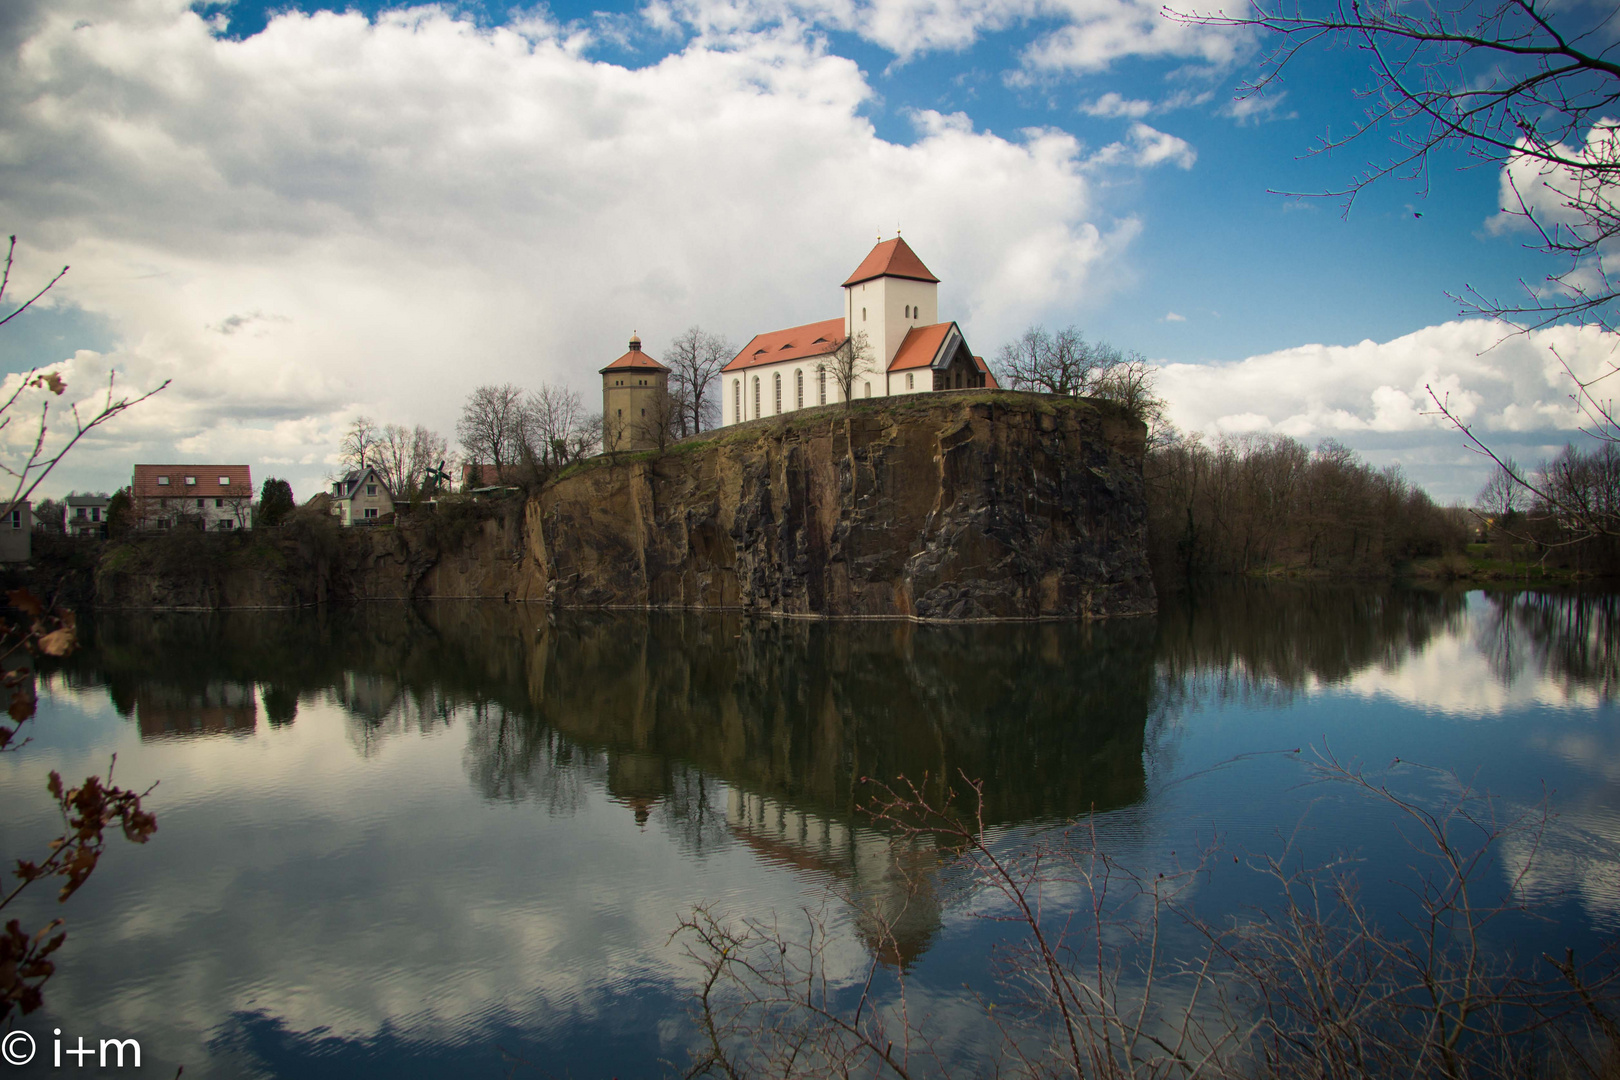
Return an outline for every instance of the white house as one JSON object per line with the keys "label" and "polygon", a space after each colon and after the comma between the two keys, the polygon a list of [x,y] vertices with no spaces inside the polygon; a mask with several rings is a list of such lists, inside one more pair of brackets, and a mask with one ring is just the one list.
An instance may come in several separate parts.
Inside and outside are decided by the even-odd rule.
{"label": "white house", "polygon": [[73,494],[65,498],[65,523],[67,532],[74,537],[85,536],[104,537],[106,533],[106,523],[110,499],[107,495],[83,495]]}
{"label": "white house", "polygon": [[134,468],[131,491],[135,517],[139,527],[145,529],[169,529],[181,522],[192,522],[211,532],[250,529],[253,493],[250,467],[246,465],[152,465],[136,464]]}
{"label": "white house", "polygon": [[333,484],[331,511],[345,527],[358,524],[376,524],[383,518],[394,513],[394,503],[391,490],[372,466],[347,473]]}
{"label": "white house", "polygon": [[836,355],[847,342],[864,334],[869,359],[853,380],[852,395],[859,398],[998,386],[982,359],[973,355],[955,321],[939,322],[937,306],[938,280],[899,236],[879,242],[843,284],[843,316],[757,335],[722,370],[722,424],[731,424],[844,400],[833,367]]}

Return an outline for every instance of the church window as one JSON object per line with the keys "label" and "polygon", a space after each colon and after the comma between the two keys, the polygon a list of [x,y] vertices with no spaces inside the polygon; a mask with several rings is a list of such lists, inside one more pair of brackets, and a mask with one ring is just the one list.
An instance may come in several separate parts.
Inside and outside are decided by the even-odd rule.
{"label": "church window", "polygon": [[761,399],[760,379],[756,375],[753,380],[753,399],[754,417],[757,419],[761,414]]}
{"label": "church window", "polygon": [[796,397],[795,408],[804,408],[804,377],[802,369],[796,371],[795,375],[796,381]]}
{"label": "church window", "polygon": [[734,407],[734,423],[740,423],[742,420],[742,393],[740,380],[733,379],[733,385]]}
{"label": "church window", "polygon": [[825,369],[821,369],[818,374],[819,382],[819,404],[824,405],[827,403],[827,373]]}
{"label": "church window", "polygon": [[910,306],[906,304],[905,311],[905,317],[909,319],[911,317],[912,313]]}
{"label": "church window", "polygon": [[868,380],[864,385],[864,395],[867,399],[871,397],[871,384]]}
{"label": "church window", "polygon": [[914,373],[907,373],[906,378],[906,387],[908,391],[914,389]]}
{"label": "church window", "polygon": [[864,322],[867,317],[866,309],[864,306],[862,309],[862,318]]}
{"label": "church window", "polygon": [[782,382],[781,373],[779,372],[773,376],[774,394],[774,412],[779,415],[782,410]]}

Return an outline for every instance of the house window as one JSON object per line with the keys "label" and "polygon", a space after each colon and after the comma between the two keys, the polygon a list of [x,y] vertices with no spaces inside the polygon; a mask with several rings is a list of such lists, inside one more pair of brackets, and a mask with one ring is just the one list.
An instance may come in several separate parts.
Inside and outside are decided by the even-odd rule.
{"label": "house window", "polygon": [[219,486],[230,486],[230,476],[218,476],[218,482]]}
{"label": "house window", "polygon": [[797,370],[795,374],[796,384],[796,402],[795,407],[803,409],[804,405],[804,379],[802,370]]}
{"label": "house window", "polygon": [[77,508],[76,517],[81,520],[87,518],[87,510],[84,506]]}
{"label": "house window", "polygon": [[196,476],[186,476],[184,479],[186,486],[196,486]]}
{"label": "house window", "polygon": [[220,509],[224,507],[224,502],[222,498],[216,498],[214,501],[215,508]]}
{"label": "house window", "polygon": [[827,403],[827,373],[825,369],[821,369],[818,374],[819,388],[819,404],[824,405]]}
{"label": "house window", "polygon": [[366,495],[370,496],[376,496],[377,492],[377,484],[372,483],[367,485]]}
{"label": "house window", "polygon": [[200,510],[205,508],[205,500],[200,498],[196,500],[196,508]]}
{"label": "house window", "polygon": [[376,519],[379,515],[379,510],[375,507],[367,507],[365,510],[364,515],[366,519]]}
{"label": "house window", "polygon": [[734,423],[738,423],[742,422],[742,395],[740,380],[733,379],[734,403]]}
{"label": "house window", "polygon": [[22,526],[22,512],[18,509],[11,510],[11,527],[14,529],[20,529]]}
{"label": "house window", "polygon": [[761,415],[760,406],[760,399],[761,395],[760,388],[760,379],[756,375],[753,380],[753,400],[754,416],[756,419]]}
{"label": "house window", "polygon": [[165,475],[157,477],[157,482],[159,486],[168,486],[170,483],[170,478]]}
{"label": "house window", "polygon": [[100,522],[101,518],[100,513],[101,508],[97,507],[91,509],[91,520],[95,522]]}
{"label": "house window", "polygon": [[781,373],[779,372],[774,374],[773,378],[774,396],[774,412],[779,415],[782,410],[782,382]]}

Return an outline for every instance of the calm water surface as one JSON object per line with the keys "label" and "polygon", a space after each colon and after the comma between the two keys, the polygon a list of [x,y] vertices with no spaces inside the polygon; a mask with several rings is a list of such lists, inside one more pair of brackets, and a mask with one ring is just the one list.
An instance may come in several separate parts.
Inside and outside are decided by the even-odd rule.
{"label": "calm water surface", "polygon": [[[1170,602],[1160,617],[1107,624],[952,627],[556,612],[496,605],[379,606],[319,612],[104,616],[88,627],[85,648],[42,678],[40,711],[27,748],[0,758],[0,854],[32,855],[57,829],[43,776],[101,774],[115,752],[119,783],[150,785],[161,829],[144,849],[115,840],[94,879],[65,908],[70,936],[43,1010],[21,1022],[48,1050],[51,1034],[139,1038],[148,1076],[223,1077],[662,1076],[686,1062],[693,969],[668,936],[695,903],[752,915],[828,906],[835,973],[854,981],[874,951],[912,972],[918,999],[969,1042],[975,1029],[960,985],[984,985],[985,956],[999,926],[977,918],[982,901],[947,873],[907,904],[903,872],[937,859],[874,828],[858,814],[861,776],[974,776],[985,780],[985,816],[1006,844],[1095,809],[1103,846],[1147,870],[1216,837],[1236,851],[1275,851],[1286,833],[1316,852],[1358,854],[1372,903],[1382,903],[1406,859],[1386,813],[1345,791],[1307,784],[1307,765],[1282,750],[1316,747],[1381,769],[1396,757],[1446,767],[1489,788],[1510,812],[1547,800],[1557,815],[1525,889],[1551,917],[1534,946],[1589,945],[1620,926],[1619,599],[1616,595],[1238,588]],[[1201,910],[1214,915],[1244,903],[1246,883],[1218,873],[1202,885]],[[896,940],[884,945],[859,909],[892,912]],[[58,914],[42,891],[19,912],[26,926]],[[1445,784],[1397,768],[1396,781],[1438,798]],[[1499,877],[1523,868],[1528,847],[1507,845]]]}

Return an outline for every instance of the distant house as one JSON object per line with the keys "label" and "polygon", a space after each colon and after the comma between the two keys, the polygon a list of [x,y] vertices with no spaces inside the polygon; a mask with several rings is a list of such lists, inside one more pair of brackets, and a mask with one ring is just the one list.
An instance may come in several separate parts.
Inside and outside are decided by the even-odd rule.
{"label": "distant house", "polygon": [[22,500],[17,502],[6,504],[0,519],[0,562],[27,562],[31,556],[31,542],[33,515],[28,500]]}
{"label": "distant house", "polygon": [[111,498],[104,495],[69,495],[65,501],[66,527],[68,534],[73,536],[105,537],[108,506]]}
{"label": "distant house", "polygon": [[141,529],[170,529],[179,524],[190,523],[210,531],[229,531],[250,529],[253,492],[250,468],[246,465],[139,465],[134,466],[131,494],[135,521]]}
{"label": "distant house", "polygon": [[518,485],[519,467],[510,464],[499,467],[493,464],[462,463],[462,492],[471,491],[496,487]]}
{"label": "distant house", "polygon": [[374,524],[394,513],[394,502],[390,488],[371,466],[359,470],[351,471],[334,483],[331,495],[331,513],[339,518],[343,526]]}

